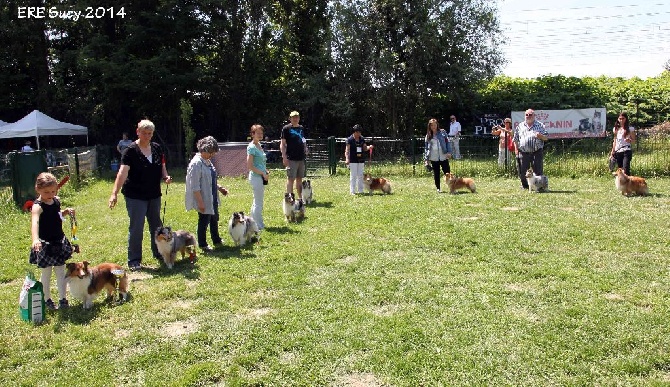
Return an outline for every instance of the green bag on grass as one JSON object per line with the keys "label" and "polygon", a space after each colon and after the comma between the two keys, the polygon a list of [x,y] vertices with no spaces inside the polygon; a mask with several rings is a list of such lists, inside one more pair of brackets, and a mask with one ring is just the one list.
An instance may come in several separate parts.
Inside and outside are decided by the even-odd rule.
{"label": "green bag on grass", "polygon": [[45,307],[45,303],[43,289],[43,284],[39,281],[35,280],[33,274],[29,272],[24,279],[19,298],[19,309],[22,320],[37,323],[44,321]]}

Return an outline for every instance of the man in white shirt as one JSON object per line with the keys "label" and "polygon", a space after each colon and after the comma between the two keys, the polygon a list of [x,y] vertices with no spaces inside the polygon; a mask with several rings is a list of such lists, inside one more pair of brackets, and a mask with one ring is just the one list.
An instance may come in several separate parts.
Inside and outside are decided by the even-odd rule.
{"label": "man in white shirt", "polygon": [[461,126],[454,115],[450,115],[450,128],[448,136],[449,141],[452,145],[453,157],[455,159],[461,159],[462,157],[460,153],[459,144],[459,140],[461,133]]}

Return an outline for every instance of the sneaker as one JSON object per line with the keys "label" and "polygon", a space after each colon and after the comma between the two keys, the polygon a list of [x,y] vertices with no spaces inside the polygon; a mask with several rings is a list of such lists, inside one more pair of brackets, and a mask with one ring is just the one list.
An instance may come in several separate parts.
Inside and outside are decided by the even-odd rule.
{"label": "sneaker", "polygon": [[67,309],[69,306],[68,300],[64,298],[60,300],[59,301],[59,309]]}
{"label": "sneaker", "polygon": [[57,308],[52,300],[53,299],[47,299],[45,303],[46,308],[50,310],[56,310]]}
{"label": "sneaker", "polygon": [[206,246],[201,246],[200,248],[203,252],[208,253],[213,252],[214,250],[214,248],[208,245]]}
{"label": "sneaker", "polygon": [[129,269],[131,272],[135,272],[140,270],[141,269],[141,265],[139,264],[131,264],[130,266],[129,264]]}
{"label": "sneaker", "polygon": [[437,193],[441,193],[441,189],[439,188],[437,188]]}

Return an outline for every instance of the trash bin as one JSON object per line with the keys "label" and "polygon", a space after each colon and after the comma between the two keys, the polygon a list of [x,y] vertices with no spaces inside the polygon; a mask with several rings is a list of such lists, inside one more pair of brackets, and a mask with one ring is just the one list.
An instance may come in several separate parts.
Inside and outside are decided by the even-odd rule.
{"label": "trash bin", "polygon": [[26,201],[36,199],[35,184],[36,179],[39,174],[48,170],[46,160],[46,155],[44,150],[31,152],[11,152],[9,155],[10,166],[12,178],[12,182],[13,198],[17,206],[22,207]]}

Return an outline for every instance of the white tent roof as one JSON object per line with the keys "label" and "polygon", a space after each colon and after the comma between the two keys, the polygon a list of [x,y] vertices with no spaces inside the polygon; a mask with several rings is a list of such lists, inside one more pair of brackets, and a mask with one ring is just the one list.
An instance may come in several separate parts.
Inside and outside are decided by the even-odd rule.
{"label": "white tent roof", "polygon": [[88,130],[86,127],[67,123],[56,120],[36,110],[14,123],[0,126],[0,138],[33,137],[37,137],[37,146],[39,150],[39,140],[38,136],[67,135],[88,135]]}
{"label": "white tent roof", "polygon": [[0,120],[0,126],[3,126],[8,124],[7,122]]}

